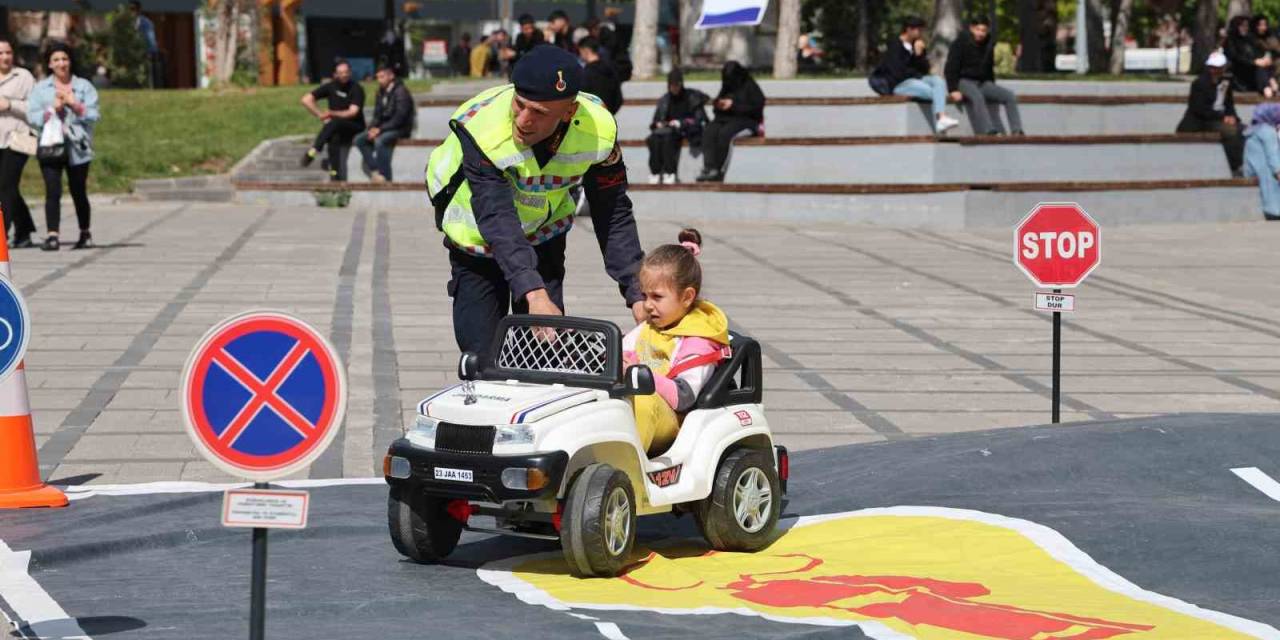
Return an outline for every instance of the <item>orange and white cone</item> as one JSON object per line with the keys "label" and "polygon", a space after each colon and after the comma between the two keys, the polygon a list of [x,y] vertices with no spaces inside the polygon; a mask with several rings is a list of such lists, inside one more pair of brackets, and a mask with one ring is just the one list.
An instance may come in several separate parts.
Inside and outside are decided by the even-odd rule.
{"label": "orange and white cone", "polygon": [[[25,374],[25,364],[20,362],[16,370],[7,378],[0,382],[0,509],[32,507],[62,507],[68,505],[68,499],[61,491],[44,483],[40,474]],[[11,277],[7,244],[0,241],[0,275],[7,279]]]}

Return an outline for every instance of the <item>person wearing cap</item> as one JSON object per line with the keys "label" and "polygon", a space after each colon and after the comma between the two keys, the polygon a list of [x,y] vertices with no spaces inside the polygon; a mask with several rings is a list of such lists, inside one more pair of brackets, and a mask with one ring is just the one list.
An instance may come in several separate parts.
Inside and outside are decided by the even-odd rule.
{"label": "person wearing cap", "polygon": [[1220,52],[1215,51],[1207,59],[1203,73],[1191,84],[1187,108],[1176,129],[1177,133],[1219,132],[1232,175],[1238,177],[1242,175],[1244,146],[1239,119],[1235,107],[1233,92],[1230,81],[1226,76],[1227,58]]}
{"label": "person wearing cap", "polygon": [[646,319],[636,273],[643,256],[627,190],[626,168],[617,141],[617,123],[596,96],[580,92],[584,73],[575,56],[550,44],[532,48],[513,69],[512,83],[487,90],[462,104],[450,118],[451,134],[431,152],[426,173],[427,188],[450,260],[451,278],[446,289],[453,300],[454,332],[459,349],[483,355],[487,352],[498,323],[508,312],[562,315],[566,240],[576,206],[569,190],[580,186],[590,207],[593,230],[603,255],[606,273],[616,282],[637,324]]}

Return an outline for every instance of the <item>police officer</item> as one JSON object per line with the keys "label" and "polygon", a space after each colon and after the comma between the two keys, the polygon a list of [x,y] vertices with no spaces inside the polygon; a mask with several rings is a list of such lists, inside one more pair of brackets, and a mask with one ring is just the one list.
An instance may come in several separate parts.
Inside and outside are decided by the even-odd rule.
{"label": "police officer", "polygon": [[512,73],[512,84],[491,88],[464,103],[450,118],[451,135],[430,154],[426,179],[438,226],[444,233],[452,270],[447,292],[452,297],[455,336],[460,350],[485,354],[499,322],[508,312],[562,315],[566,234],[573,225],[574,202],[569,189],[580,185],[590,207],[592,222],[608,275],[615,280],[637,323],[645,320],[636,273],[642,256],[614,119],[596,97],[579,93],[584,72],[574,55],[551,45],[538,45],[522,56]]}

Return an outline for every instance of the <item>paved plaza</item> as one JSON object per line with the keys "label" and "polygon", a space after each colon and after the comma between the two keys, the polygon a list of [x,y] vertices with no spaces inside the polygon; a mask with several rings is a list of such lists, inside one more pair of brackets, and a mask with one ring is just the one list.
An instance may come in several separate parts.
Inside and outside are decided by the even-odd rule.
{"label": "paved plaza", "polygon": [[[383,453],[421,398],[453,380],[457,355],[451,325],[447,258],[431,219],[425,212],[268,207],[212,204],[130,203],[95,207],[95,237],[103,247],[87,252],[16,251],[12,255],[14,278],[29,302],[34,328],[26,365],[44,476],[61,484],[231,479],[200,458],[183,428],[177,393],[181,368],[197,339],[216,322],[236,312],[267,307],[297,314],[326,333],[346,362],[350,393],[344,431],[303,477],[373,477]],[[1011,262],[1012,231],[944,232],[864,226],[680,220],[676,211],[641,211],[638,215],[645,247],[672,240],[683,223],[704,231],[705,295],[723,307],[739,331],[761,340],[765,356],[765,407],[779,442],[798,450],[845,444],[865,444],[1050,422],[1050,317],[1031,310],[1033,287]],[[1280,293],[1273,268],[1280,227],[1261,223],[1106,226],[1103,264],[1077,293],[1079,311],[1067,316],[1064,331],[1063,421],[1102,420],[1181,412],[1280,413],[1280,330],[1274,322]],[[604,268],[587,220],[571,234],[566,299],[568,313],[625,322],[630,318]]]}

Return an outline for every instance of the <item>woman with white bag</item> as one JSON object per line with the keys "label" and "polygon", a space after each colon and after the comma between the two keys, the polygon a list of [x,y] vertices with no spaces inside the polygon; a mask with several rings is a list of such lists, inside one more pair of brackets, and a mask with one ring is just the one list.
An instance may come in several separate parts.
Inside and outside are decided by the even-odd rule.
{"label": "woman with white bag", "polygon": [[28,99],[34,83],[32,75],[25,69],[15,66],[14,49],[11,41],[6,36],[0,36],[0,207],[3,211],[5,228],[14,248],[25,248],[33,246],[30,238],[35,228],[28,206],[20,192],[20,182],[28,157],[36,153],[37,144],[36,137],[27,123]]}
{"label": "woman with white bag", "polygon": [[28,121],[41,132],[37,152],[46,189],[45,211],[48,236],[40,248],[47,251],[59,250],[61,182],[62,172],[66,174],[80,229],[80,237],[73,248],[82,249],[94,247],[90,229],[90,204],[87,193],[87,181],[90,163],[93,157],[92,144],[93,127],[99,118],[98,93],[90,81],[72,74],[72,51],[65,43],[54,43],[45,53],[45,62],[49,76],[35,85],[28,102]]}

